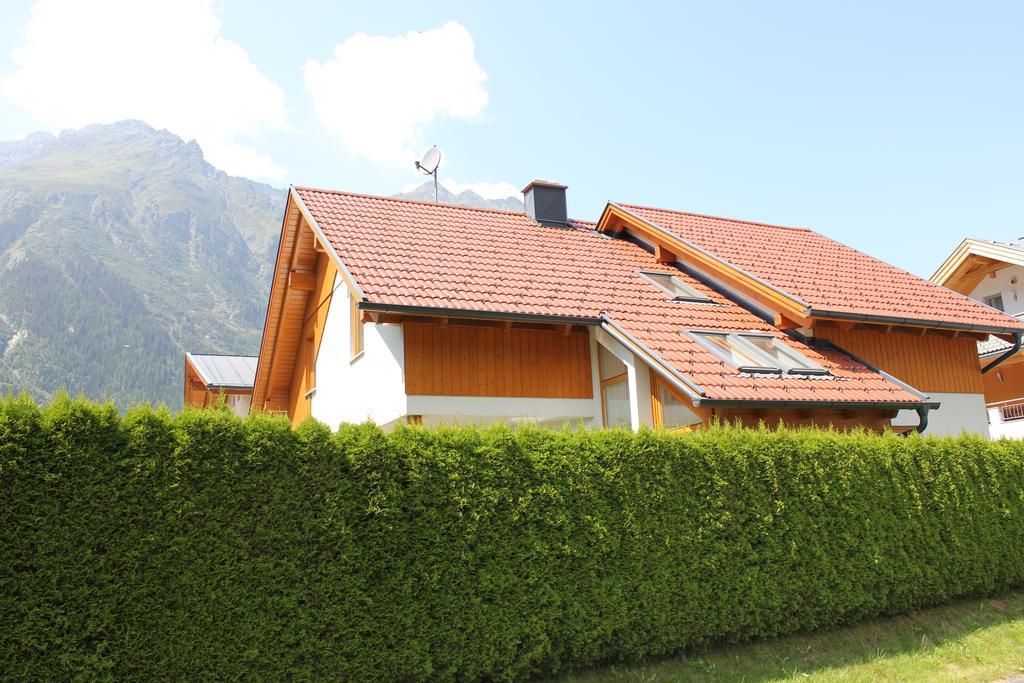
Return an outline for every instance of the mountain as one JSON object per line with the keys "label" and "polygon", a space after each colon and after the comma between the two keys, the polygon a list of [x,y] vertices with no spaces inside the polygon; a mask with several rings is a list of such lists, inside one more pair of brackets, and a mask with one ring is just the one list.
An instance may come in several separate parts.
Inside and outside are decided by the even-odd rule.
{"label": "mountain", "polygon": [[[136,120],[63,132],[58,136],[38,132],[18,141],[0,143],[0,394],[26,390],[44,402],[61,388],[96,399],[114,398],[122,409],[132,404],[162,402],[173,408],[181,407],[184,351],[255,355],[259,348],[286,191],[223,173],[205,161],[200,146]],[[486,200],[470,190],[456,195],[439,186],[439,201],[472,206],[523,211],[520,199]],[[399,196],[434,201],[433,181]]]}
{"label": "mountain", "polygon": [[[502,199],[486,199],[471,190],[466,190],[456,195],[443,186],[439,184],[437,188],[437,201],[443,203],[520,212],[524,211],[524,206],[521,200],[513,196]],[[433,202],[435,198],[433,181],[431,180],[410,191],[398,194],[393,196],[400,198],[429,201]]]}
{"label": "mountain", "polygon": [[255,354],[258,350],[286,191],[223,173],[206,162],[198,145],[135,120],[53,134],[35,133],[20,141],[0,143],[0,393],[25,389],[44,401],[60,387],[95,398],[115,398],[122,407],[135,403],[163,401],[173,408],[182,403],[183,352]]}

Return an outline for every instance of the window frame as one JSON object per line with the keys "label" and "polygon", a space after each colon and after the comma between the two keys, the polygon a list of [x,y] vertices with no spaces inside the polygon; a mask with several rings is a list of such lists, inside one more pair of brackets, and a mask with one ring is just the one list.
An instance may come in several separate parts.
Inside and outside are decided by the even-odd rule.
{"label": "window frame", "polygon": [[[808,375],[815,376],[831,374],[828,369],[815,362],[801,353],[785,344],[773,335],[761,332],[737,332],[736,336],[745,341],[747,337],[758,337],[768,339],[785,354],[807,364],[807,367],[801,367],[785,369],[780,368],[783,374],[798,375]],[[764,357],[772,359],[770,355],[763,351],[755,345],[748,342],[748,345]]]}
{"label": "window frame", "polygon": [[363,325],[358,307],[358,302],[355,296],[351,292],[349,293],[350,309],[350,362],[355,360],[362,356],[364,349],[364,342]]}
{"label": "window frame", "polygon": [[[632,401],[632,397],[629,396],[628,377],[628,365],[623,372],[603,380],[604,372],[601,349],[605,348],[610,355],[616,355],[598,342],[597,357],[600,401],[601,401],[602,421],[602,427],[608,428],[608,422],[606,404],[605,390],[608,386],[625,382],[627,383],[627,401]],[[632,429],[631,420],[628,428]]]}
{"label": "window frame", "polygon": [[733,331],[693,329],[685,331],[702,346],[709,351],[717,358],[742,372],[758,374],[783,374],[783,370],[769,363],[763,366],[745,365],[738,364],[720,348],[705,337],[712,336],[723,337],[729,342],[736,345],[738,351],[752,360],[769,361],[756,347],[744,343],[741,339],[737,345]]}
{"label": "window frame", "polygon": [[[687,329],[686,333],[719,359],[742,372],[754,374],[761,374],[785,376],[832,376],[830,371],[801,353],[785,345],[775,336],[766,332],[753,330],[747,331],[736,331],[697,329]],[[774,358],[749,341],[744,337],[756,337],[769,339],[785,353],[789,354],[808,364],[808,367],[786,369],[779,366]],[[709,336],[723,337],[740,353],[756,361],[761,361],[765,365],[739,365],[719,347],[708,339]]]}
{"label": "window frame", "polygon": [[[652,409],[652,421],[655,428],[675,432],[689,432],[704,426],[706,422],[705,416],[700,413],[685,396],[663,379],[654,369],[649,368]],[[664,421],[664,406],[659,392],[663,389],[685,404],[689,401],[691,410],[700,421],[689,425],[683,425],[676,427],[666,427]]]}
{"label": "window frame", "polygon": [[[641,279],[669,295],[670,300],[676,301],[696,303],[714,303],[711,298],[699,293],[695,288],[684,282],[674,273],[654,270],[637,270],[636,273]],[[651,276],[672,278],[675,283],[682,288],[693,292],[693,295],[679,295],[668,288],[664,286]]]}
{"label": "window frame", "polygon": [[[982,303],[985,305],[1005,313],[1005,303],[1001,292],[988,296],[982,298]],[[995,301],[998,298],[999,306],[994,306],[991,302]]]}
{"label": "window frame", "polygon": [[306,357],[305,370],[306,396],[316,388],[316,365],[315,342],[315,327],[313,331],[304,339]]}

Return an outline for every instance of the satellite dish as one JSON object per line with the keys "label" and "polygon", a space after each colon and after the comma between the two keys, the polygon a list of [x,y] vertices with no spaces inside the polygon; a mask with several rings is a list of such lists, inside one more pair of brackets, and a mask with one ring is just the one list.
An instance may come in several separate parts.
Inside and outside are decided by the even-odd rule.
{"label": "satellite dish", "polygon": [[435,146],[428,150],[424,155],[422,161],[416,163],[416,167],[420,170],[429,175],[433,175],[439,166],[441,159],[441,151]]}
{"label": "satellite dish", "polygon": [[441,159],[441,152],[435,145],[425,153],[422,160],[415,162],[415,167],[426,174],[434,176],[435,196],[435,204],[437,201],[437,172]]}

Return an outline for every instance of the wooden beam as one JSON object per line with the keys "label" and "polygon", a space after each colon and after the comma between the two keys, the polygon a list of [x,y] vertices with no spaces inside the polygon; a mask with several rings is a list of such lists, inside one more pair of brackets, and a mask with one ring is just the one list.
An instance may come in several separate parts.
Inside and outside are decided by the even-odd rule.
{"label": "wooden beam", "polygon": [[297,221],[295,232],[292,239],[292,248],[289,261],[290,266],[289,270],[295,270],[300,266],[299,257],[301,251],[300,246],[301,237],[304,231],[305,221],[300,214]]}
{"label": "wooden beam", "polygon": [[774,315],[774,326],[781,330],[789,330],[798,329],[805,327],[806,319],[802,322],[792,319],[792,318],[781,313],[776,312]]}
{"label": "wooden beam", "polygon": [[316,272],[309,270],[302,269],[300,270],[292,270],[289,274],[289,287],[296,290],[310,292],[314,290],[316,285]]}
{"label": "wooden beam", "polygon": [[987,260],[974,267],[967,271],[964,275],[965,278],[979,277],[987,274],[993,277],[995,276],[996,272],[1009,266],[1009,264],[1001,262],[992,262]]}
{"label": "wooden beam", "polygon": [[677,255],[660,244],[655,244],[655,256],[657,263],[664,264],[675,263],[678,259]]}

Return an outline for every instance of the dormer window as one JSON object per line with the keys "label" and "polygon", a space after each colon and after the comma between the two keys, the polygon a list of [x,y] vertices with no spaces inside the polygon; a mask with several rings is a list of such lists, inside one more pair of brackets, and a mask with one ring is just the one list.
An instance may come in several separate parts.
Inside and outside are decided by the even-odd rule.
{"label": "dormer window", "polygon": [[689,333],[718,357],[742,371],[752,373],[800,375],[829,375],[828,370],[812,361],[769,334],[756,332],[740,333],[709,331],[693,331]]}
{"label": "dormer window", "polygon": [[675,300],[680,301],[703,302],[710,302],[710,299],[671,273],[655,271],[638,271],[639,276],[668,294]]}

